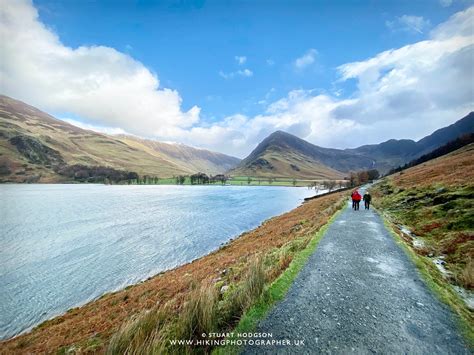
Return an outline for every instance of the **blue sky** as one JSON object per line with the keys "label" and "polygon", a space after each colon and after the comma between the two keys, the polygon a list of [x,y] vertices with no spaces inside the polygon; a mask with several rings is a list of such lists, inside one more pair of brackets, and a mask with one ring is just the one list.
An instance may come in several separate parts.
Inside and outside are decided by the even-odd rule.
{"label": "blue sky", "polygon": [[[446,89],[463,91],[464,100],[433,109],[432,104],[442,93],[425,94],[424,87],[412,83],[420,81],[424,85],[437,77],[415,77],[420,70],[412,66],[419,58],[447,41],[440,29],[446,23],[464,36],[466,42],[454,44],[438,62],[441,69],[445,60],[465,61],[466,56],[472,58],[472,26],[466,25],[472,17],[470,2],[457,0],[401,1],[66,1],[37,0],[7,9],[13,17],[25,10],[44,35],[33,43],[46,43],[33,50],[38,59],[35,66],[54,51],[62,88],[48,98],[42,98],[39,92],[22,92],[7,80],[1,91],[39,107],[56,116],[95,129],[130,133],[162,140],[175,141],[244,156],[266,135],[277,129],[285,129],[319,145],[344,147],[377,142],[390,138],[419,138],[441,125],[452,123],[472,109],[472,84]],[[344,65],[364,61],[368,63],[385,51],[406,48],[414,54],[389,54],[396,58],[362,71]],[[111,101],[109,108],[84,108],[106,102],[93,103],[93,91],[110,79],[106,89]],[[390,99],[377,97],[386,91],[381,85],[383,79],[390,80],[390,73],[401,76],[408,81],[402,88],[394,78],[394,92]],[[393,111],[393,102],[407,97],[413,115]],[[369,112],[362,103],[369,99],[388,102],[390,107],[378,107]],[[472,76],[472,66],[464,65],[461,72],[446,79],[455,86],[457,77]],[[417,114],[424,108],[412,106],[412,102],[422,100],[430,109],[425,118]],[[414,47],[424,41],[433,43],[424,54]],[[6,30],[17,35],[27,27],[26,23]],[[143,89],[143,100],[138,96],[127,106],[123,102]],[[136,106],[143,105],[154,109],[136,113]],[[424,67],[428,74],[439,75],[436,68]],[[5,75],[16,76],[6,62]],[[114,112],[114,92],[121,112]],[[24,56],[25,48],[8,49]],[[366,79],[373,70],[377,72],[375,81]],[[465,17],[452,21],[452,16],[463,13]],[[117,81],[123,72],[129,72],[130,76]],[[139,78],[142,70],[148,71],[142,82]],[[43,84],[48,88],[59,85],[52,82]],[[371,89],[363,88],[365,80]],[[448,31],[452,39],[458,35]],[[88,77],[87,84],[80,78]],[[458,53],[456,58],[447,58]]]}
{"label": "blue sky", "polygon": [[[262,109],[260,102],[274,88],[271,94],[273,99],[283,96],[295,88],[303,89],[330,90],[344,89],[344,95],[351,95],[350,84],[331,85],[337,78],[336,67],[345,63],[366,59],[382,51],[426,38],[431,26],[422,29],[423,33],[412,31],[391,31],[385,23],[405,14],[415,14],[427,19],[434,25],[446,20],[452,14],[463,7],[460,2],[444,8],[438,1],[412,1],[232,1],[35,1],[41,20],[58,34],[64,44],[73,47],[98,44],[107,45],[129,54],[156,73],[164,86],[178,90],[183,99],[183,110],[195,105],[201,106],[204,118],[217,120],[236,113],[258,114]],[[310,48],[317,51],[315,63],[304,70],[295,70],[293,63],[295,59],[304,55]],[[218,72],[230,73],[246,68],[252,71],[252,77],[237,76],[226,81]],[[235,56],[247,57],[245,64],[239,66]]]}

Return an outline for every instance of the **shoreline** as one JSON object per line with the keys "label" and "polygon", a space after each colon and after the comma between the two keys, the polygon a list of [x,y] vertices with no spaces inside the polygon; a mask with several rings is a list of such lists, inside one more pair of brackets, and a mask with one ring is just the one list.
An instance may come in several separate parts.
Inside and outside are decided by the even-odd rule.
{"label": "shoreline", "polygon": [[[27,301],[32,293],[26,284],[21,292],[12,294],[19,295],[17,300],[25,299],[24,303],[20,301],[5,302],[7,309],[4,319],[12,319],[11,323],[7,321],[2,328],[0,342],[11,340],[29,332],[43,323],[66,314],[71,309],[79,308],[108,294],[119,292],[131,286],[139,284],[160,274],[187,264],[216,251],[230,241],[256,228],[270,219],[280,214],[288,212],[302,204],[306,196],[310,195],[313,191],[299,190],[286,190],[280,194],[280,190],[263,188],[253,193],[246,189],[251,196],[259,196],[258,191],[265,191],[272,196],[288,195],[295,196],[289,204],[275,211],[254,217],[228,231],[222,231],[217,235],[204,230],[196,235],[203,237],[207,235],[214,235],[212,244],[195,252],[191,252],[175,258],[173,253],[169,259],[160,256],[156,256],[146,262],[142,261],[138,262],[146,268],[140,268],[141,272],[130,272],[108,277],[98,274],[96,287],[86,287],[88,282],[84,279],[79,285],[76,280],[76,285],[69,283],[72,287],[55,292],[63,301],[57,304],[53,302],[43,302],[43,306],[37,306]],[[80,186],[73,184],[69,187],[59,184],[55,184],[42,187],[43,184],[31,184],[35,186],[23,186],[23,184],[14,184],[0,189],[7,193],[12,199],[15,195],[15,191],[25,190],[42,191],[47,195],[51,191],[70,191],[86,191],[90,189],[105,192],[110,191],[113,195],[128,191],[154,191],[160,195],[162,190],[169,190],[169,186],[157,187],[135,188],[129,189],[120,187],[108,189],[101,184],[86,184],[89,186]],[[192,191],[206,195],[218,191],[208,187],[192,190],[192,186],[183,189],[177,188],[169,191],[179,191],[187,197]],[[88,291],[83,293],[75,291],[82,284]],[[223,193],[232,195],[231,190],[216,187]],[[21,275],[17,279],[19,283],[25,278]],[[250,204],[255,205],[255,200],[249,199]],[[110,229],[103,235],[110,234]],[[20,318],[19,314],[26,315]],[[102,270],[107,273],[107,268]]]}
{"label": "shoreline", "polygon": [[[231,268],[241,268],[250,255],[255,254],[256,250],[264,250],[268,247],[281,247],[284,240],[279,240],[275,235],[277,230],[280,237],[284,237],[288,240],[292,240],[291,236],[297,235],[299,230],[292,230],[301,223],[300,215],[316,214],[319,220],[316,226],[312,226],[311,232],[323,225],[326,216],[322,211],[335,205],[341,198],[340,194],[323,195],[309,202],[305,202],[294,209],[281,215],[267,219],[259,227],[242,233],[208,254],[187,263],[159,273],[142,281],[114,292],[109,292],[79,307],[71,308],[65,313],[45,321],[27,331],[0,342],[0,351],[17,352],[31,351],[36,352],[48,352],[85,341],[91,337],[100,336],[102,346],[109,340],[111,335],[131,316],[158,303],[161,304],[174,298],[179,303],[193,283],[207,279],[217,279],[222,271]],[[288,218],[291,222],[289,226],[285,223]],[[255,248],[256,244],[261,244],[261,248]]]}

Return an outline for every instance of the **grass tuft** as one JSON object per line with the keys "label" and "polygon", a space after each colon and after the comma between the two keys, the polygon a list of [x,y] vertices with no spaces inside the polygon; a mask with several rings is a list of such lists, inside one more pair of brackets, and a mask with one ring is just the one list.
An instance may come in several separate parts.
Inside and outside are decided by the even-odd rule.
{"label": "grass tuft", "polygon": [[151,310],[147,310],[123,325],[118,332],[113,335],[108,346],[106,353],[111,355],[114,354],[148,354],[158,350],[157,345],[163,342],[158,341],[161,337],[160,330],[162,330],[167,322],[170,309],[166,306],[162,308],[156,308]]}

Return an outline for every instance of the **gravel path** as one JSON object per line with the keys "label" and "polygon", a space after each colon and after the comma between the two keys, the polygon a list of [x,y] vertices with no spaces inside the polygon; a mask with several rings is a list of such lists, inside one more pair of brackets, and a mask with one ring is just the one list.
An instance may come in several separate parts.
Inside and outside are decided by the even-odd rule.
{"label": "gravel path", "polygon": [[[382,220],[373,210],[365,211],[361,202],[361,210],[353,212],[349,205],[330,226],[318,247],[294,282],[284,300],[275,306],[268,316],[260,324],[256,332],[272,333],[273,340],[289,340],[292,345],[249,346],[244,350],[244,354],[272,354],[276,353],[307,354],[329,353],[340,354],[354,353],[439,354],[470,354],[457,331],[452,313],[436,299],[423,283],[415,267],[395,241],[383,224]],[[304,345],[294,345],[299,341],[304,341]]]}

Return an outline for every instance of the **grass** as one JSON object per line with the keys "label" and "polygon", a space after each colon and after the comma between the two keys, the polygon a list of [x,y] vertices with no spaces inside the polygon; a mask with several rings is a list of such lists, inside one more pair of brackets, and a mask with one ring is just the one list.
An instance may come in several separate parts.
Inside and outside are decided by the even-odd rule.
{"label": "grass", "polygon": [[[304,187],[313,186],[317,183],[322,189],[325,181],[332,181],[329,179],[307,179],[291,178],[281,177],[271,178],[265,177],[243,176],[233,176],[231,180],[227,181],[232,185],[237,185],[266,186],[289,186]],[[346,180],[331,180],[336,182],[335,188],[340,188],[344,187],[347,182]],[[248,182],[250,177],[250,183]]]}
{"label": "grass", "polygon": [[206,345],[194,345],[176,343],[175,340],[183,340],[197,342],[205,340],[205,335],[226,329],[231,324],[261,296],[266,282],[266,275],[261,258],[255,257],[251,261],[242,281],[235,285],[227,292],[221,293],[216,285],[207,283],[195,288],[187,297],[177,312],[170,303],[162,307],[157,307],[146,311],[124,324],[118,332],[114,334],[107,349],[107,354],[174,354],[207,353],[212,349]]}
{"label": "grass", "polygon": [[145,311],[129,322],[123,325],[120,329],[111,339],[107,350],[107,354],[128,354],[153,353],[153,351],[160,349],[156,346],[160,337],[160,332],[166,323],[169,312],[168,306]]}
{"label": "grass", "polygon": [[[329,226],[339,213],[335,213],[328,223],[319,230],[311,239],[304,249],[298,253],[296,253],[286,269],[269,287],[265,289],[264,294],[251,308],[246,311],[233,331],[234,334],[251,332],[255,330],[260,320],[262,320],[271,309],[275,303],[283,299],[295,279],[306,263],[309,258],[314,252]],[[218,355],[238,354],[241,348],[236,345],[228,345],[223,347],[217,348],[212,353]]]}
{"label": "grass", "polygon": [[[226,276],[226,288],[222,288],[223,282],[205,282],[200,285],[192,285],[193,289],[178,306],[169,303],[163,307],[157,306],[126,322],[112,338],[107,350],[108,354],[151,354],[155,353],[166,354],[198,354],[211,352],[215,344],[205,344],[207,334],[229,332],[237,325],[234,332],[246,332],[251,330],[275,302],[283,298],[294,279],[316,247],[328,225],[325,225],[315,234],[303,235],[265,253],[258,253],[230,270]],[[216,353],[228,353],[229,349],[225,348]],[[334,214],[336,209],[333,205],[328,213]],[[222,337],[211,339],[217,341],[225,341]],[[306,225],[308,221],[303,220],[300,225]],[[340,201],[337,207],[343,206]],[[180,344],[177,340],[185,341]],[[193,342],[189,345],[186,341]]]}
{"label": "grass", "polygon": [[396,231],[396,227],[384,217],[384,223],[396,241],[402,248],[415,265],[421,274],[426,284],[440,301],[448,305],[454,312],[458,316],[457,319],[459,327],[470,348],[474,350],[474,317],[472,311],[469,310],[465,303],[446,281],[443,276],[430,259],[415,252],[400,236]]}
{"label": "grass", "polygon": [[[324,181],[322,180],[294,179],[290,178],[272,178],[270,181],[268,178],[258,177],[236,176],[229,179],[226,183],[226,185],[239,186],[286,186],[307,187],[311,185],[316,182],[322,183]],[[149,183],[155,185],[176,185],[176,178],[161,178],[155,183]],[[191,185],[190,177],[186,177],[183,185]],[[221,186],[221,182],[219,182],[208,184],[211,185]]]}
{"label": "grass", "polygon": [[474,208],[474,186],[469,184],[462,186],[446,186],[440,183],[435,185],[400,188],[390,180],[386,180],[375,187],[373,191],[378,207],[387,213],[398,223],[408,226],[412,232],[423,240],[425,247],[418,252],[427,255],[444,255],[450,271],[453,275],[452,281],[467,289],[474,289],[474,282],[472,275],[474,252]]}

